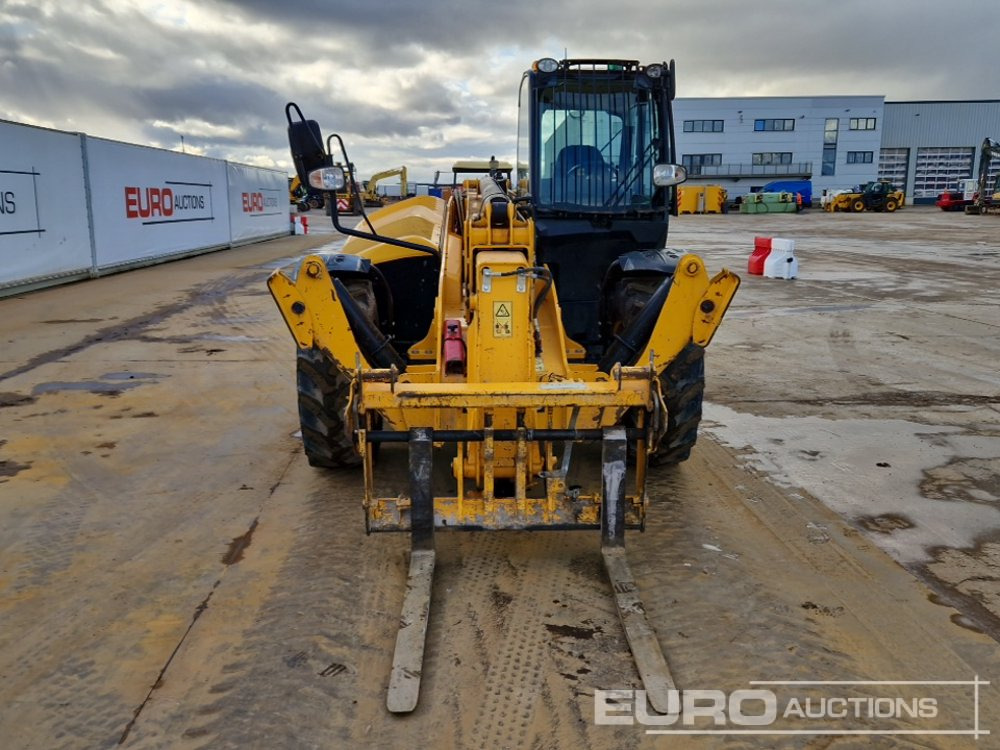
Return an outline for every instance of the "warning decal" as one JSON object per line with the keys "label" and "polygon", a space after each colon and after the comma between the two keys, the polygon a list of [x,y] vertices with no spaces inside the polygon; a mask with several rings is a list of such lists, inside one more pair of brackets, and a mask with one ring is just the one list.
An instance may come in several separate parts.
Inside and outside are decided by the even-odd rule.
{"label": "warning decal", "polygon": [[508,301],[496,301],[493,303],[494,331],[494,338],[504,338],[512,336],[511,314],[512,304]]}

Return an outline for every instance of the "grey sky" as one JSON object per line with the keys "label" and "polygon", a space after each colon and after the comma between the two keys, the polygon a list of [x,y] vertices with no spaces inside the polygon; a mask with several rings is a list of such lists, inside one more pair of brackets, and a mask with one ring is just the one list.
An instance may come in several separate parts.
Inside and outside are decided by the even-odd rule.
{"label": "grey sky", "polygon": [[889,100],[1000,98],[1000,82],[993,63],[999,25],[995,0],[877,2],[856,0],[742,2],[726,0],[575,0],[571,3],[512,0],[497,4],[455,0],[273,1],[267,0],[91,0],[83,4],[43,0],[0,0],[0,118],[176,149],[183,134],[188,151],[289,170],[283,107],[289,99],[298,102],[307,116],[344,135],[361,176],[405,163],[412,177],[427,180],[459,158],[513,157],[517,92],[521,71],[539,56],[620,57],[649,62],[677,59],[679,96],[881,94]]}

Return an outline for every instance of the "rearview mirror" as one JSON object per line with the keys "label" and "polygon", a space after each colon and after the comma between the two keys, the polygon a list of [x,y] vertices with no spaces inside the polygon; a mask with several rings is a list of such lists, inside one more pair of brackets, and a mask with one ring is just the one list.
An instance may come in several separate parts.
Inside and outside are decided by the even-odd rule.
{"label": "rearview mirror", "polygon": [[304,183],[308,182],[308,176],[312,171],[328,165],[330,162],[325,152],[319,124],[314,120],[293,120],[289,117],[288,135],[289,143],[294,165],[300,180]]}

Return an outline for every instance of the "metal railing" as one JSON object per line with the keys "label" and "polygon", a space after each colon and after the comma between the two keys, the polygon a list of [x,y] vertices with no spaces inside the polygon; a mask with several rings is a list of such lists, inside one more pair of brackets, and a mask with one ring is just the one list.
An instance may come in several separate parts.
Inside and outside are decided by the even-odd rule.
{"label": "metal railing", "polygon": [[811,178],[813,171],[812,162],[795,162],[797,163],[762,165],[736,163],[716,165],[694,165],[688,168],[688,176],[693,179],[716,178],[762,177],[771,176],[793,176],[805,178]]}

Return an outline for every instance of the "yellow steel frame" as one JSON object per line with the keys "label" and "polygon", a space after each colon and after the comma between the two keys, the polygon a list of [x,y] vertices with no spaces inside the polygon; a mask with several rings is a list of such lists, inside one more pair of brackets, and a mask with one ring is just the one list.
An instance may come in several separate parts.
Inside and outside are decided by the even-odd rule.
{"label": "yellow steel frame", "polygon": [[[556,289],[551,289],[532,316],[544,281],[536,271],[533,221],[519,214],[513,203],[484,200],[475,181],[466,181],[462,194],[448,200],[416,197],[374,212],[370,218],[379,234],[426,244],[441,252],[441,273],[434,317],[426,338],[411,348],[411,357],[428,363],[410,365],[405,372],[373,369],[359,350],[321,255],[306,256],[294,281],[280,270],[269,278],[269,287],[299,347],[323,349],[355,383],[349,412],[364,465],[366,518],[370,530],[407,528],[409,497],[379,497],[375,490],[374,456],[368,435],[379,414],[383,429],[399,431],[421,427],[477,432],[482,440],[459,442],[451,460],[455,491],[434,499],[435,525],[456,527],[519,528],[542,526],[597,526],[600,520],[601,494],[569,491],[552,443],[529,440],[531,430],[591,430],[619,426],[628,410],[638,415],[639,439],[633,493],[626,496],[626,523],[640,526],[644,519],[646,455],[655,448],[666,419],[658,376],[690,341],[707,346],[739,286],[739,278],[725,270],[710,280],[699,257],[688,253],[680,259],[665,303],[637,367],[616,366],[610,374],[599,372],[595,366],[573,362],[583,351],[563,330]],[[445,320],[460,320],[467,353],[466,374],[447,374],[441,353]],[[418,253],[375,241],[351,238],[343,249],[378,263]],[[495,440],[497,430],[514,431],[517,440]],[[513,496],[497,491],[499,479],[513,484]]]}

